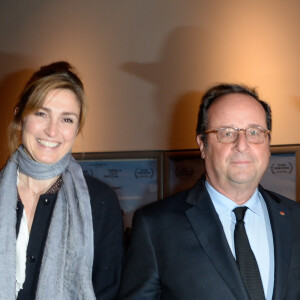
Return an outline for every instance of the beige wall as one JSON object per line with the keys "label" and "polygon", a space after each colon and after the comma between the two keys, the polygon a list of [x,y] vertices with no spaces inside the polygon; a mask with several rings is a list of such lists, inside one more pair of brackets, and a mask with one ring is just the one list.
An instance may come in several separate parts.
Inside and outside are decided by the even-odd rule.
{"label": "beige wall", "polygon": [[[115,151],[196,148],[194,136],[196,118],[200,97],[204,90],[213,83],[226,81],[244,83],[257,87],[262,97],[272,105],[274,123],[272,144],[300,144],[300,65],[299,61],[300,45],[300,0],[277,1],[201,0],[91,0],[82,1],[68,0],[36,1],[0,0],[0,138],[4,146],[7,124],[11,117],[18,93],[29,74],[39,66],[60,59],[67,59],[78,68],[86,87],[90,110],[84,133],[84,141],[79,137],[73,151]],[[4,163],[7,153],[3,145],[0,151],[0,164]]]}

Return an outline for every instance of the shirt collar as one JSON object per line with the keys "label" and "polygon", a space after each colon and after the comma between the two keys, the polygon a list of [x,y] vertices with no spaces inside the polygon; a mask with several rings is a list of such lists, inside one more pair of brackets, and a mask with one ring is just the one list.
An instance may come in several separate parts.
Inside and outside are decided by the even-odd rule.
{"label": "shirt collar", "polygon": [[[226,215],[230,215],[233,209],[238,206],[235,202],[220,193],[210,185],[210,184],[206,179],[205,184],[205,185],[210,196],[214,206],[219,216]],[[256,189],[250,199],[246,202],[245,202],[243,206],[247,206],[250,210],[256,214],[261,215],[263,214],[263,211],[261,203],[262,197],[259,192],[258,189]]]}

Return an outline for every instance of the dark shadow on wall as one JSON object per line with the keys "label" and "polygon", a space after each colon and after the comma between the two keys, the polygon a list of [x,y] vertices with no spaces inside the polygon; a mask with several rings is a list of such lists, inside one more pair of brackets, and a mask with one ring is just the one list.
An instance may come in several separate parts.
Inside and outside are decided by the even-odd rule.
{"label": "dark shadow on wall", "polygon": [[299,112],[300,112],[300,96],[293,96],[291,100],[292,101],[292,105],[296,107]]}
{"label": "dark shadow on wall", "polygon": [[197,148],[196,139],[196,129],[199,107],[203,93],[196,91],[192,91],[184,94],[177,100],[173,111],[172,122],[170,129],[170,139],[169,141],[170,149],[181,149],[182,145],[186,145],[186,149],[192,149]]}
{"label": "dark shadow on wall", "polygon": [[[168,126],[169,138],[168,149],[176,149],[193,148],[197,147],[195,140],[195,126],[202,93],[207,87],[207,82],[216,79],[220,69],[224,72],[229,65],[222,56],[222,49],[215,46],[220,44],[219,38],[204,30],[203,28],[194,26],[175,28],[166,38],[165,42],[162,47],[160,58],[157,62],[148,62],[144,63],[136,62],[126,62],[119,67],[124,71],[153,84],[156,88],[156,92],[153,98],[153,103],[158,114],[159,119],[157,124],[153,124],[153,131],[160,133],[162,126]],[[172,120],[166,125],[166,116],[170,116],[170,109],[171,111]]]}
{"label": "dark shadow on wall", "polygon": [[14,111],[15,106],[18,100],[19,95],[25,84],[25,83],[33,72],[29,69],[25,69],[17,71],[9,71],[15,69],[21,69],[23,65],[28,65],[27,60],[23,58],[13,56],[15,55],[1,54],[0,52],[0,68],[1,72],[0,83],[0,139],[1,143],[0,152],[0,167],[2,168],[6,161],[9,155],[7,144],[7,129],[9,124],[12,119]]}

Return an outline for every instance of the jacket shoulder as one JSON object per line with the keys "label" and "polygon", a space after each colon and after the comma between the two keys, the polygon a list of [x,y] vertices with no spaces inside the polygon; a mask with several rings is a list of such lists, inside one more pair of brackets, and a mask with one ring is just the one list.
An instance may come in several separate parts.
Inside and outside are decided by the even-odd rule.
{"label": "jacket shoulder", "polygon": [[267,195],[269,197],[277,203],[286,207],[292,210],[295,209],[300,209],[300,203],[275,192],[268,190],[265,189],[260,186],[259,190],[262,194],[263,196]]}
{"label": "jacket shoulder", "polygon": [[92,211],[94,212],[95,209],[99,209],[101,207],[106,209],[113,209],[120,210],[120,207],[118,198],[115,192],[110,186],[96,178],[89,175],[84,175],[85,181],[86,181],[90,197]]}

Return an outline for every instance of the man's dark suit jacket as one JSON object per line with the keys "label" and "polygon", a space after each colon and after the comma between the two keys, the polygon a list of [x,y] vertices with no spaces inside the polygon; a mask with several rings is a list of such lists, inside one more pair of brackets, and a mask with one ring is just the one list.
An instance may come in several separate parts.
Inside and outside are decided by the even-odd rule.
{"label": "man's dark suit jacket", "polygon": [[[134,223],[120,295],[120,299],[166,299],[197,300],[201,299],[210,300],[240,300],[249,299],[233,256],[225,236],[222,225],[212,203],[204,184],[204,180],[200,180],[193,188],[150,205],[137,211],[134,219]],[[300,204],[259,187],[268,209],[272,229],[274,245],[275,273],[273,299],[278,300],[300,300]]]}

